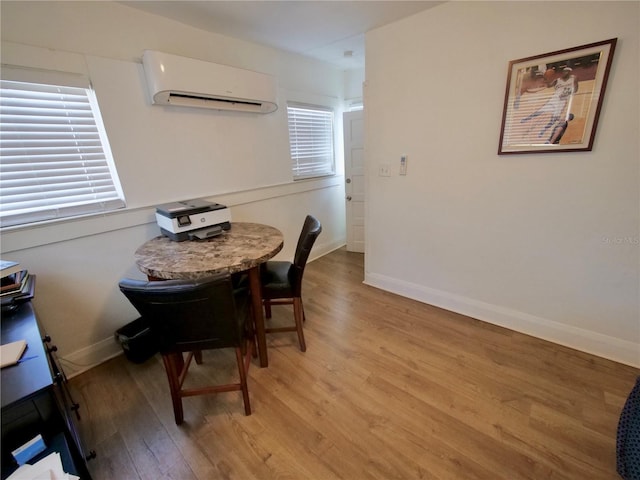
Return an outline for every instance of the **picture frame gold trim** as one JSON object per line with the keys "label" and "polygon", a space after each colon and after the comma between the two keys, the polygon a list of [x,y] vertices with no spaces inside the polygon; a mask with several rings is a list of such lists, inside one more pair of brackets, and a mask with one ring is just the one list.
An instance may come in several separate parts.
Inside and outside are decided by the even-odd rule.
{"label": "picture frame gold trim", "polygon": [[602,41],[510,61],[508,71],[498,153],[499,155],[514,154],[591,151],[606,89],[617,38]]}

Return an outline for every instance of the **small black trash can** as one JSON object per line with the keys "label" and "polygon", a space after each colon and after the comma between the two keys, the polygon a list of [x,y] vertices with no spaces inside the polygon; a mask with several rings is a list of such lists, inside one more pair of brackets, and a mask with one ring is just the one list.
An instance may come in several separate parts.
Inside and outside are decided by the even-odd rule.
{"label": "small black trash can", "polygon": [[143,363],[158,352],[158,343],[147,322],[141,317],[122,327],[115,332],[115,338],[121,345],[125,355],[128,360],[134,363]]}

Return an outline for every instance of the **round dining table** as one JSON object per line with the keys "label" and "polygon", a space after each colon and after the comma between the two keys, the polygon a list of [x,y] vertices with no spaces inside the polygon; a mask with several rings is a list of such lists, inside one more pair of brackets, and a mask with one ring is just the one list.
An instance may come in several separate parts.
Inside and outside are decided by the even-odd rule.
{"label": "round dining table", "polygon": [[192,279],[223,273],[231,274],[241,272],[248,272],[253,308],[253,313],[261,368],[268,366],[264,317],[262,306],[260,276],[260,265],[280,252],[284,242],[282,232],[271,226],[257,223],[233,222],[229,230],[225,230],[219,235],[202,240],[173,241],[166,236],[158,236],[144,243],[135,252],[135,261],[140,271],[147,275],[149,280]]}

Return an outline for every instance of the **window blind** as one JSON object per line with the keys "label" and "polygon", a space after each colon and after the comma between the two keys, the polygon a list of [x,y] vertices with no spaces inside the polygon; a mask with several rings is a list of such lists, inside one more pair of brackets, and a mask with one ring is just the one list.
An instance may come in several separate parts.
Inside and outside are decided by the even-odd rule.
{"label": "window blind", "polygon": [[293,104],[289,104],[287,108],[289,129],[290,147],[294,180],[319,176],[331,175],[335,173],[334,150],[333,111],[326,108]]}
{"label": "window blind", "polygon": [[90,89],[0,80],[0,227],[111,210],[125,206],[124,199],[110,153],[95,97]]}

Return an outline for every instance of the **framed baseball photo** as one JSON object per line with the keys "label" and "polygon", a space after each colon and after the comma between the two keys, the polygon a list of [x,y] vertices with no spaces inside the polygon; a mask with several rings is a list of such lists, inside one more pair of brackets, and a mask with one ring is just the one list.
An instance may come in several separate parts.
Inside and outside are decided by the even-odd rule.
{"label": "framed baseball photo", "polygon": [[615,38],[599,42],[511,61],[509,65],[498,154],[542,153],[592,150],[596,130],[617,39]]}

